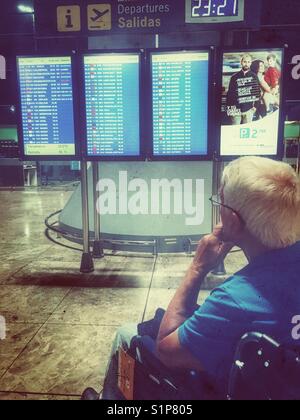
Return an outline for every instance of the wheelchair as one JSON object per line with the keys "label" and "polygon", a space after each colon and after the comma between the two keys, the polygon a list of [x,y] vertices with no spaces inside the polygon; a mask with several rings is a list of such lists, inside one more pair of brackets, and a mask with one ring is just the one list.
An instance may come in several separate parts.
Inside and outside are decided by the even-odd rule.
{"label": "wheelchair", "polygon": [[[159,401],[174,400],[281,400],[300,400],[300,348],[288,348],[281,345],[268,336],[256,332],[247,334],[242,337],[237,347],[229,378],[228,391],[226,396],[218,394],[214,385],[205,373],[170,371],[155,355],[155,342],[161,321],[165,313],[163,309],[158,309],[154,319],[143,323],[138,326],[138,336],[133,338],[128,353],[135,360],[134,385],[133,400],[155,400]],[[81,398],[84,399],[98,399],[94,391],[88,388],[83,395],[90,395],[96,398]]]}
{"label": "wheelchair", "polygon": [[[227,400],[300,400],[300,350],[286,348],[267,336],[259,333],[247,333],[241,340],[238,345],[234,359],[229,380]],[[134,399],[161,399],[163,395],[167,399],[181,400],[179,399],[195,400],[199,399],[212,400],[227,399],[215,393],[212,383],[204,382],[208,379],[197,375],[188,378],[180,376],[174,377],[152,353],[153,339],[146,336],[136,338],[132,344],[134,349],[139,352],[141,364],[136,380],[139,385]]]}

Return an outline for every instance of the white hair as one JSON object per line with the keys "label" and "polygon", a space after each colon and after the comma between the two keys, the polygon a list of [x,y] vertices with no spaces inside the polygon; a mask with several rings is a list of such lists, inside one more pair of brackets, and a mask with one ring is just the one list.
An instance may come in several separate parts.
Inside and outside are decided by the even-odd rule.
{"label": "white hair", "polygon": [[244,157],[230,163],[225,169],[223,174],[222,185],[224,197],[224,203],[238,212],[241,216],[246,224],[246,229],[257,239],[264,245],[273,249],[282,248],[292,245],[300,239],[300,180],[296,173],[291,166],[285,163],[274,161],[270,159],[258,157]]}

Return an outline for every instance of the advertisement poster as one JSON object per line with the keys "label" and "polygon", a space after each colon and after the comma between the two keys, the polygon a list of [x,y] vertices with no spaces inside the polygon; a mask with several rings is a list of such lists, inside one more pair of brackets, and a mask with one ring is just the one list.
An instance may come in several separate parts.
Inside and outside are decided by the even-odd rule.
{"label": "advertisement poster", "polygon": [[223,53],[222,101],[221,144],[221,156],[238,156],[253,155],[268,156],[277,155],[281,97],[282,93],[282,68],[283,52],[279,49],[268,50],[231,52]]}

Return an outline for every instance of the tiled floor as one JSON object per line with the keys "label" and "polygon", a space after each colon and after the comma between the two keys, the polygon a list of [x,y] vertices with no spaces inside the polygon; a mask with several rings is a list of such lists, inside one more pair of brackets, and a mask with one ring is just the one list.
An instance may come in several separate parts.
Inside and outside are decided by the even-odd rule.
{"label": "tiled floor", "polygon": [[[51,244],[44,235],[44,219],[51,213],[63,207],[72,192],[48,190],[36,192],[32,191],[0,192],[0,246],[1,254],[0,277],[0,315],[5,317],[7,324],[7,338],[0,342],[0,399],[78,399],[84,388],[90,386],[101,389],[112,340],[117,327],[127,322],[139,322],[143,319],[149,319],[158,307],[166,307],[174,294],[191,260],[189,255],[170,255],[155,257],[151,255],[109,255],[103,260],[95,261],[95,272],[90,275],[79,274],[81,253]],[[234,253],[229,256],[226,262],[227,272],[232,273],[246,264],[242,253]],[[203,302],[220,279],[209,276],[200,295],[199,303]]]}

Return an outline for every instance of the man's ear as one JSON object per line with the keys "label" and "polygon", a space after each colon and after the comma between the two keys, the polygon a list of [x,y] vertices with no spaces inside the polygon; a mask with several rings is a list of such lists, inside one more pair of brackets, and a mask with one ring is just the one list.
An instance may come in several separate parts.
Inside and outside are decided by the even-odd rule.
{"label": "man's ear", "polygon": [[234,242],[238,241],[239,240],[244,229],[244,226],[242,222],[238,216],[235,212],[228,209],[224,209],[224,211],[222,219],[223,221],[225,241]]}
{"label": "man's ear", "polygon": [[235,212],[231,211],[230,218],[232,223],[231,224],[231,229],[232,233],[236,239],[240,238],[240,236],[244,229],[244,225],[241,220],[240,218]]}

